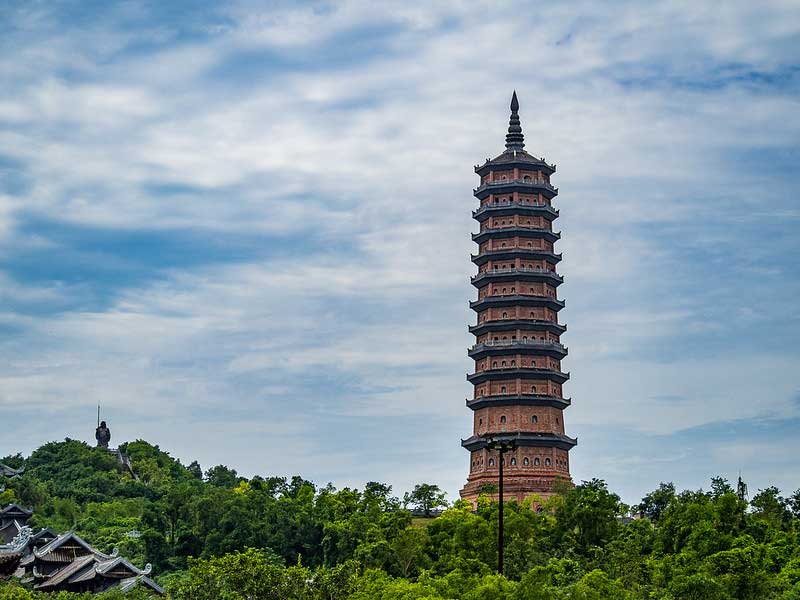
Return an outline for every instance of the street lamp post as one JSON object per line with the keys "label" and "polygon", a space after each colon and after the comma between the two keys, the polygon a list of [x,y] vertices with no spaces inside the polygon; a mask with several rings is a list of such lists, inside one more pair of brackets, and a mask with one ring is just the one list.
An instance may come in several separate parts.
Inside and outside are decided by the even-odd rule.
{"label": "street lamp post", "polygon": [[498,450],[499,470],[498,493],[498,517],[499,521],[498,528],[498,574],[503,575],[504,547],[504,454],[509,451],[514,451],[516,448],[516,441],[498,441],[492,438],[486,447]]}

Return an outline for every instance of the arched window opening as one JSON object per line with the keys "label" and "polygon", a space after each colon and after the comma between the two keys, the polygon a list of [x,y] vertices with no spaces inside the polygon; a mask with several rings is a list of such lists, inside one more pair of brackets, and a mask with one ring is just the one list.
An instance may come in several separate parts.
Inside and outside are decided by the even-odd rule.
{"label": "arched window opening", "polygon": [[516,458],[512,457],[510,461],[510,465],[512,466],[516,466],[517,463]]}
{"label": "arched window opening", "polygon": [[538,423],[538,416],[536,415],[532,415],[531,420],[532,423],[534,424]]}
{"label": "arched window opening", "polygon": [[495,461],[494,458],[490,458],[488,463],[490,467],[491,467],[495,465]]}
{"label": "arched window opening", "polygon": [[501,386],[501,394],[505,394],[507,389],[506,390],[506,386]]}
{"label": "arched window opening", "polygon": [[540,460],[538,457],[534,459],[534,466],[539,466],[540,464]]}
{"label": "arched window opening", "polygon": [[525,466],[529,466],[529,462],[530,462],[528,458],[526,456],[523,460],[523,465]]}
{"label": "arched window opening", "polygon": [[503,424],[505,424],[507,420],[505,415],[501,415],[500,419],[500,423]]}

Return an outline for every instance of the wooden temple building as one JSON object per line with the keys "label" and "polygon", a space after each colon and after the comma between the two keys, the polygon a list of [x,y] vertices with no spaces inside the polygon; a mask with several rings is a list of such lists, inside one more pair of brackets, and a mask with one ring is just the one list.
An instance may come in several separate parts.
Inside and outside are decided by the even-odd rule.
{"label": "wooden temple building", "polygon": [[473,411],[473,434],[461,443],[470,455],[469,475],[460,496],[474,503],[481,493],[497,488],[502,463],[506,495],[520,501],[534,494],[544,498],[552,495],[559,480],[571,483],[569,453],[578,441],[566,435],[563,413],[571,401],[564,397],[563,386],[570,376],[560,368],[568,349],[561,344],[561,335],[567,330],[557,317],[565,302],[558,299],[557,289],[564,279],[555,270],[562,257],[553,246],[561,237],[552,227],[560,212],[552,205],[558,191],[550,182],[556,166],[526,152],[515,92],[504,152],[474,169],[481,181],[474,193],[480,205],[473,215],[480,228],[472,237],[479,251],[471,257],[478,270],[472,281],[479,297],[469,305],[477,314],[477,323],[468,329],[477,339],[468,353],[474,361],[475,371],[467,376],[475,391],[465,404]]}
{"label": "wooden temple building", "polygon": [[33,512],[12,504],[0,510],[0,540],[7,539],[13,532],[13,537],[0,545],[0,577],[16,576],[36,590],[54,592],[64,591],[100,593],[116,588],[127,591],[140,586],[153,593],[163,595],[164,590],[150,578],[151,564],[141,570],[119,554],[116,549],[110,555],[99,551],[73,532],[57,535],[49,529],[43,529],[36,533],[26,524]]}

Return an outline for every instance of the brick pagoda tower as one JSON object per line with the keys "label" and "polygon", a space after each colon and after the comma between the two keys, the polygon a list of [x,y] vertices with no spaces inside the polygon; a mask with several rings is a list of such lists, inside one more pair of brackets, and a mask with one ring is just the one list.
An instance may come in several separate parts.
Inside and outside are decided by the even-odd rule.
{"label": "brick pagoda tower", "polygon": [[565,304],[557,298],[557,287],[564,281],[555,268],[561,257],[552,246],[561,237],[551,227],[559,212],[551,206],[558,191],[549,181],[556,167],[526,152],[518,113],[519,105],[514,92],[505,152],[475,169],[481,180],[474,194],[481,204],[472,216],[480,223],[480,232],[471,236],[480,249],[471,259],[479,268],[471,283],[478,289],[478,300],[469,304],[477,313],[477,324],[468,329],[476,336],[476,343],[467,353],[475,360],[475,372],[466,377],[474,386],[473,398],[466,401],[474,416],[473,435],[461,443],[470,453],[470,472],[460,496],[474,502],[487,484],[497,485],[500,456],[496,447],[502,445],[509,450],[502,454],[506,497],[521,500],[533,493],[548,498],[559,478],[570,482],[569,451],[578,441],[565,435],[563,411],[571,402],[563,396],[562,386],[570,376],[561,370],[561,361],[568,352],[559,339],[567,327],[558,323],[558,313]]}

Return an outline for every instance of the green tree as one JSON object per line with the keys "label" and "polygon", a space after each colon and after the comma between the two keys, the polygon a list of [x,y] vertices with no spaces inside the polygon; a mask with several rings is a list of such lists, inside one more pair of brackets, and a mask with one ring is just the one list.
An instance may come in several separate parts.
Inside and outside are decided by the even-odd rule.
{"label": "green tree", "polygon": [[606,544],[618,533],[620,526],[618,519],[624,512],[619,496],[610,492],[605,482],[597,479],[582,483],[566,494],[562,503],[556,511],[557,533],[563,545],[571,546],[579,554],[587,555],[592,549]]}
{"label": "green tree", "polygon": [[675,487],[673,483],[664,483],[662,482],[656,490],[646,495],[639,504],[638,508],[642,515],[655,522],[658,521],[663,513],[675,497]]}
{"label": "green tree", "polygon": [[446,506],[446,494],[442,491],[438,485],[423,483],[415,486],[413,491],[404,495],[404,503],[406,506],[410,505],[421,512],[427,517],[431,516],[431,511],[437,508]]}

